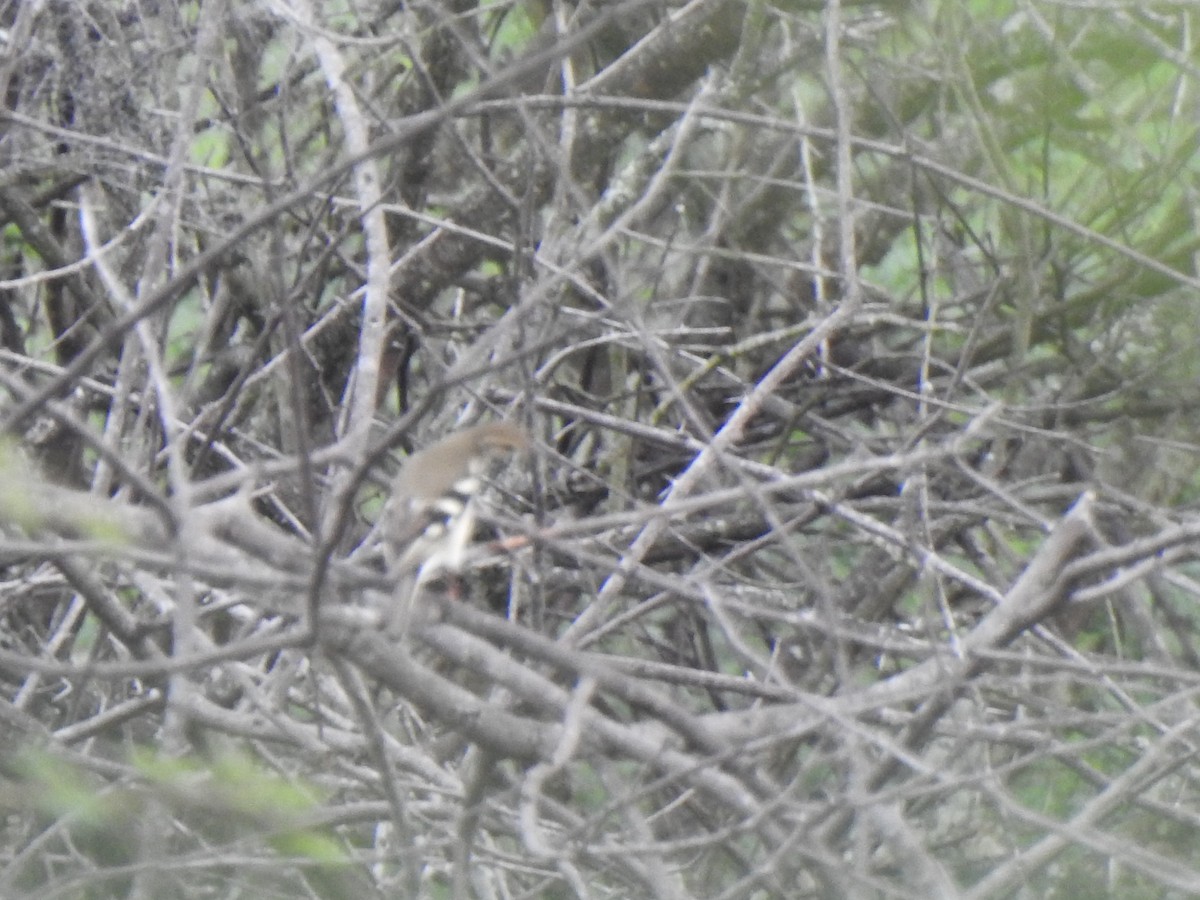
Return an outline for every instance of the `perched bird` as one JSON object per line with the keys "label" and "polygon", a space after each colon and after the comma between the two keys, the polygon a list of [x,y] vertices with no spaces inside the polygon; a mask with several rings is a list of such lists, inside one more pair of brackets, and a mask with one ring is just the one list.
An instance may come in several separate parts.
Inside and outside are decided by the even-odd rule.
{"label": "perched bird", "polygon": [[382,513],[381,530],[385,560],[389,574],[397,579],[397,600],[406,611],[420,586],[441,574],[460,571],[473,534],[475,522],[474,503],[491,458],[527,448],[530,443],[522,430],[509,423],[488,423],[461,430],[408,457],[393,483],[391,495]]}

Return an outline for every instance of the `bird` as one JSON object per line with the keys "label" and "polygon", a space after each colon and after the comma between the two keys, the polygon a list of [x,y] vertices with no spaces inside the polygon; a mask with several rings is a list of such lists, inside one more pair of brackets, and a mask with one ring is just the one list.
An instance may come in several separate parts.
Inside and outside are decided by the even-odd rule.
{"label": "bird", "polygon": [[492,458],[527,449],[530,443],[524,431],[509,422],[497,422],[472,426],[454,433],[411,455],[403,464],[391,487],[380,521],[384,560],[389,578],[396,580],[395,598],[404,618],[421,586],[442,575],[461,571],[475,528],[474,502]]}

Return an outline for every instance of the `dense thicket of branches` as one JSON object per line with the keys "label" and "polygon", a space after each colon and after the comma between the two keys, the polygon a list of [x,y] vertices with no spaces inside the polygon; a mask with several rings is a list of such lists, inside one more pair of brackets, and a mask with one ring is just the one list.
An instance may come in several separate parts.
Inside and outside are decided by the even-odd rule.
{"label": "dense thicket of branches", "polygon": [[[1199,893],[1197,567],[1197,55],[1190,3],[732,2],[506,1],[1,2],[0,301],[0,426],[8,437],[1,490],[2,896],[635,897],[671,898],[1181,896]],[[461,584],[433,583],[405,635],[380,624],[391,598],[371,533],[390,477],[405,454],[462,425],[500,418],[521,424],[535,445],[491,481],[478,546]]]}

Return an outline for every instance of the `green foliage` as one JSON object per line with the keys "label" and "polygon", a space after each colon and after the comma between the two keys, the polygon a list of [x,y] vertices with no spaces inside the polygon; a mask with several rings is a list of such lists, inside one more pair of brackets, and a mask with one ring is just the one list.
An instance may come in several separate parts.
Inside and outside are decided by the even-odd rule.
{"label": "green foliage", "polygon": [[14,523],[25,529],[36,528],[41,520],[41,514],[36,497],[29,489],[29,473],[26,466],[11,443],[7,441],[0,441],[0,520]]}
{"label": "green foliage", "polygon": [[546,13],[545,4],[540,0],[525,0],[511,4],[499,17],[499,23],[495,30],[492,47],[494,51],[504,55],[515,53],[527,45],[537,33]]}
{"label": "green foliage", "polygon": [[179,758],[167,757],[145,748],[135,754],[133,764],[150,783],[161,788],[180,802],[215,811],[237,820],[285,829],[319,804],[319,798],[303,786],[263,771],[260,764],[247,757],[232,754],[210,762],[193,757]]}
{"label": "green foliage", "polygon": [[264,771],[261,765],[246,757],[228,756],[209,763],[197,758],[171,758],[146,748],[133,753],[133,766],[141,776],[140,782],[106,787],[60,759],[34,750],[23,755],[18,765],[25,785],[22,796],[44,817],[61,822],[60,829],[101,868],[92,883],[106,883],[103,868],[124,866],[136,855],[145,824],[166,809],[175,824],[170,840],[181,844],[180,852],[238,846],[244,854],[258,845],[311,869],[312,876],[320,881],[323,866],[336,876],[348,863],[342,844],[326,833],[305,824],[305,818],[321,801],[311,790]]}
{"label": "green foliage", "polygon": [[228,163],[230,152],[230,139],[223,129],[215,126],[204,130],[194,138],[189,146],[191,159],[194,164],[208,168],[217,169],[223,168]]}
{"label": "green foliage", "polygon": [[84,495],[57,495],[46,481],[30,471],[28,464],[12,449],[11,445],[0,441],[0,523],[11,523],[30,533],[36,533],[49,523],[54,522],[80,537],[111,544],[126,544],[129,538],[121,524],[104,503]]}
{"label": "green foliage", "polygon": [[[1044,203],[1048,216],[1078,223],[1186,272],[1194,271],[1196,236],[1189,197],[1197,128],[1178,115],[1178,60],[1162,52],[1171,38],[1150,37],[1152,29],[1097,22],[1089,12],[1059,6],[1051,10],[1003,3],[960,4],[938,4],[926,34],[908,20],[904,40],[891,48],[908,55],[926,39],[926,52],[942,74],[932,91],[960,115],[970,149],[986,162],[985,178],[1007,192]],[[958,215],[972,222],[972,233],[1008,252],[1000,261],[1015,273],[1007,314],[1014,325],[1016,360],[1021,360],[1038,341],[1044,317],[1056,314],[1055,285],[1067,284],[1067,294],[1083,295],[1099,270],[1112,271],[1108,251],[1091,241],[1059,230],[1010,206],[967,189],[954,192]],[[1137,298],[1157,301],[1175,285],[1161,273],[1137,271],[1134,291],[1102,291],[1108,311],[1098,316],[1092,308],[1071,317],[1072,327],[1086,341],[1119,324],[1112,312]],[[911,295],[917,258],[898,241],[872,275],[894,294]],[[957,287],[932,275],[923,287],[953,297]],[[1043,260],[1055,260],[1056,271],[1046,269]]]}
{"label": "green foliage", "polygon": [[190,364],[197,349],[197,343],[203,332],[205,316],[199,291],[189,291],[172,308],[164,356],[164,360],[169,371],[175,371]]}
{"label": "green foliage", "polygon": [[128,792],[113,790],[101,791],[75,767],[49,754],[27,749],[16,764],[23,777],[34,787],[24,795],[32,799],[39,813],[53,818],[68,817],[75,823],[98,831],[127,820],[131,809]]}

